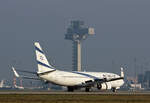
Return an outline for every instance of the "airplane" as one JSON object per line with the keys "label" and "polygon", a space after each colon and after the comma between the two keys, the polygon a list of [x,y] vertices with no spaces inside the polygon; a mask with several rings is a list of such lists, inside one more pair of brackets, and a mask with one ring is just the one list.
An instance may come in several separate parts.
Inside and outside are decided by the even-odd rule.
{"label": "airplane", "polygon": [[14,80],[15,78],[14,83],[14,88],[19,89],[26,89],[22,86],[18,86],[16,83],[16,78],[20,76],[19,75],[16,71],[14,67],[12,67],[13,72],[15,76]]}
{"label": "airplane", "polygon": [[[29,73],[36,74],[38,78],[25,76],[20,76],[21,78],[30,79],[43,80],[48,83],[49,82],[58,85],[62,86],[66,86],[68,91],[69,92],[73,92],[73,91],[78,89],[85,88],[86,93],[87,92],[91,91],[92,88],[96,88],[99,90],[111,90],[114,92],[121,87],[124,83],[124,74],[122,66],[121,69],[121,75],[113,74],[115,73],[99,72],[87,72],[69,71],[64,71],[56,69],[56,68],[49,64],[49,63],[46,57],[44,52],[39,43],[40,42],[36,42],[34,43],[35,49],[36,58],[38,70],[37,72],[23,71],[20,70],[20,72],[25,72]],[[13,69],[14,72],[17,77],[19,77],[19,74],[15,71],[17,70]]]}
{"label": "airplane", "polygon": [[7,86],[5,80],[1,80],[0,83],[0,90],[3,89],[1,90],[6,89],[12,89],[12,87],[8,85]]}

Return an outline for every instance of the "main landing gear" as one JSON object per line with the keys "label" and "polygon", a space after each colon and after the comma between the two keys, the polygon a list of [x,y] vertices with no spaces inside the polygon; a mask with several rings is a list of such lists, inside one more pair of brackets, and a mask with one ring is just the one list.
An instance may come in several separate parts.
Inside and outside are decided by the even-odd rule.
{"label": "main landing gear", "polygon": [[85,89],[85,92],[89,92],[90,90],[89,86],[88,88],[87,86]]}
{"label": "main landing gear", "polygon": [[116,92],[116,88],[113,87],[112,90],[112,92]]}
{"label": "main landing gear", "polygon": [[74,90],[74,88],[70,86],[66,87],[68,88],[68,92],[73,92]]}
{"label": "main landing gear", "polygon": [[[77,89],[77,88],[70,86],[68,86],[67,89],[68,92],[75,92],[73,91]],[[85,89],[85,92],[89,92],[90,90],[89,86],[88,88],[87,86]]]}

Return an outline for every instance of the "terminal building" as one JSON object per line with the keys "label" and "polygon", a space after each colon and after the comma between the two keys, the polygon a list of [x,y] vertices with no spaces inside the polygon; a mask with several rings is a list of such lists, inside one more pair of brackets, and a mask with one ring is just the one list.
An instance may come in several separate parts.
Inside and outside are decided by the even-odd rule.
{"label": "terminal building", "polygon": [[142,87],[142,88],[149,89],[150,89],[150,71],[145,71],[145,73],[143,74],[139,74],[138,77],[138,83],[140,83]]}

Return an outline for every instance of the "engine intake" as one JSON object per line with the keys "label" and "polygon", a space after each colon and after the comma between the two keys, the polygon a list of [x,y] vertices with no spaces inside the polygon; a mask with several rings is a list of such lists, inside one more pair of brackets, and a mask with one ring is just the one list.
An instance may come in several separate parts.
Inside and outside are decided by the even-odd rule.
{"label": "engine intake", "polygon": [[107,90],[112,88],[111,85],[111,83],[107,82],[103,82],[105,83],[97,83],[97,88],[101,90]]}

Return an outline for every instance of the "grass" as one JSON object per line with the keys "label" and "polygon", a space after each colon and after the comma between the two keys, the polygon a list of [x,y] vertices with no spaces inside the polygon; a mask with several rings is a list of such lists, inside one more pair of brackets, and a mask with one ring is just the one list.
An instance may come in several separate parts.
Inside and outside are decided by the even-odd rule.
{"label": "grass", "polygon": [[133,95],[127,94],[118,95],[116,94],[0,94],[0,103],[150,103],[150,94],[131,94]]}

